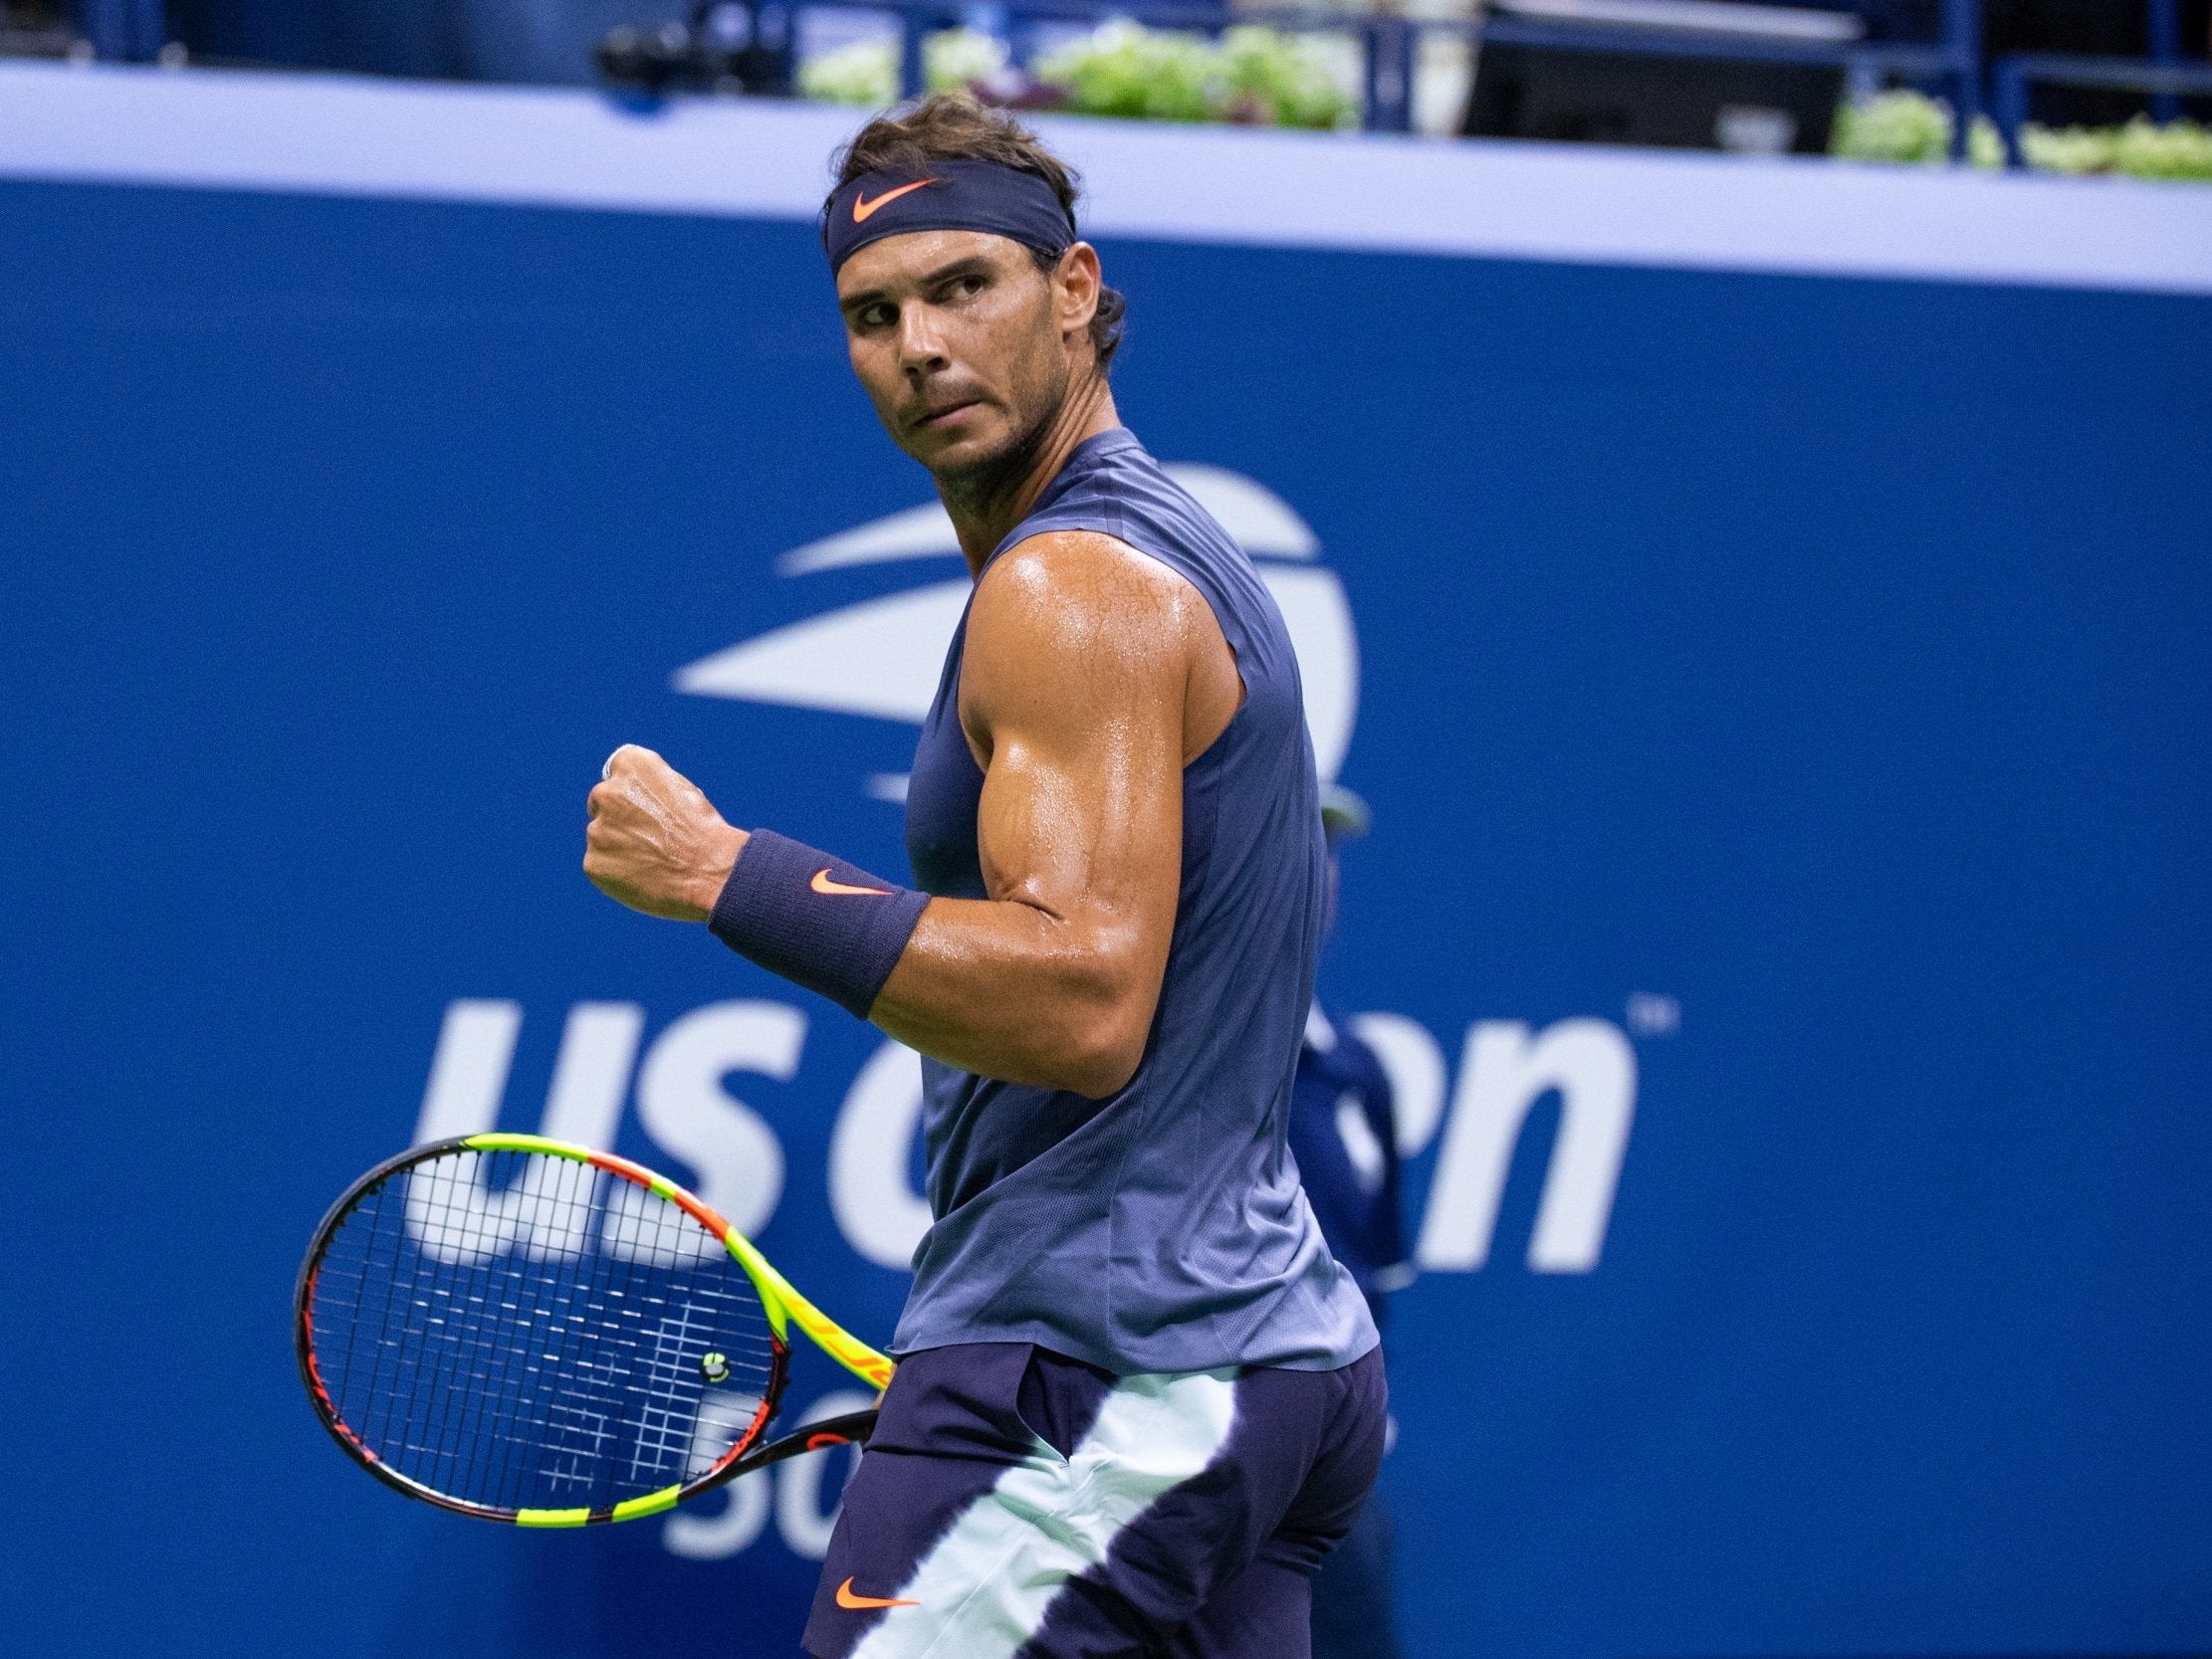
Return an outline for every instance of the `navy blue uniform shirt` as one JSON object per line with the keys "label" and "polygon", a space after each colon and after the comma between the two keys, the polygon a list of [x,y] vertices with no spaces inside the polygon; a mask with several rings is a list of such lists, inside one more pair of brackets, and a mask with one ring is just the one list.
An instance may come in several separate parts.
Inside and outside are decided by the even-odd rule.
{"label": "navy blue uniform shirt", "polygon": [[[1181,879],[1164,982],[1143,1057],[1130,1083],[1106,1099],[982,1077],[925,1059],[927,1186],[935,1221],[916,1252],[914,1286],[892,1345],[901,1353],[966,1343],[1030,1343],[1122,1375],[1250,1364],[1333,1370],[1374,1348],[1379,1339],[1356,1285],[1330,1257],[1285,1144],[1294,1069],[1312,989],[1325,900],[1326,869],[1316,774],[1295,659],[1282,617],[1251,561],[1202,506],[1167,476],[1125,428],[1085,440],[993,556],[1045,531],[1094,531],[1117,539],[1186,578],[1210,606],[1234,657],[1246,698],[1219,737],[1184,769],[1182,842],[1155,853]],[[957,712],[968,621],[962,617],[917,748],[907,803],[907,844],[917,886],[936,896],[986,897],[977,836],[983,779]]]}
{"label": "navy blue uniform shirt", "polygon": [[1384,1295],[1409,1278],[1400,1211],[1400,1169],[1390,1082],[1374,1050],[1353,1033],[1330,1022],[1317,1004],[1311,1009],[1296,1073],[1288,1138],[1309,1201],[1334,1258],[1353,1275],[1381,1323]]}

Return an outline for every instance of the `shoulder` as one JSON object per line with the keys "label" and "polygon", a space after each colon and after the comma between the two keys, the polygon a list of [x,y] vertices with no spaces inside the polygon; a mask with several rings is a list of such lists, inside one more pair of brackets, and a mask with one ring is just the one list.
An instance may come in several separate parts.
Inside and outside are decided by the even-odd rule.
{"label": "shoulder", "polygon": [[1194,638],[1193,630],[1213,618],[1210,605],[1184,576],[1122,540],[1094,530],[1057,530],[1032,535],[997,556],[984,571],[971,609],[968,640],[969,662],[1014,653],[1072,651],[1130,663],[1163,657],[1181,660]]}
{"label": "shoulder", "polygon": [[1093,530],[1049,530],[1027,537],[996,557],[987,568],[979,584],[976,608],[1005,611],[1044,606],[1056,611],[1077,607],[1148,603],[1174,608],[1203,601],[1188,579],[1166,564],[1116,536]]}

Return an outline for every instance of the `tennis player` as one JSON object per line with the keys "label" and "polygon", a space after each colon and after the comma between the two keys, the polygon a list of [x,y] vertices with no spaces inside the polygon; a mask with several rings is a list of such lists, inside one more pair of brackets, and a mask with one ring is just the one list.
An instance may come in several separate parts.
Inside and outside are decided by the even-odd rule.
{"label": "tennis player", "polygon": [[1075,225],[1073,175],[1011,118],[951,97],[870,122],[844,151],[821,225],[854,369],[893,440],[931,471],[976,580],[915,754],[906,813],[912,889],[766,829],[738,830],[653,751],[625,745],[590,794],[585,873],[615,899],[654,916],[704,923],[731,948],[864,1017],[924,1055],[930,1228],[892,1348],[901,1362],[837,1523],[803,1644],[819,1659],[1066,1659],[1149,1654],[1294,1659],[1309,1652],[1309,1573],[1354,1522],[1382,1456],[1387,1400],[1375,1330],[1360,1290],[1327,1252],[1285,1145],[1286,1121],[1326,904],[1322,819],[1296,665],[1283,622],[1248,558],[1119,422],[1108,379],[1125,309]]}

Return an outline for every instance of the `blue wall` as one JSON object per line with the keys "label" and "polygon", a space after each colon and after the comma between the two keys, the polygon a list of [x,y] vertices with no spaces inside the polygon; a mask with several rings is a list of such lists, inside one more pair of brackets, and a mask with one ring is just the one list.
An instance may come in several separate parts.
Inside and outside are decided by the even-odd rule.
{"label": "blue wall", "polygon": [[[1414,1654],[1530,1658],[2212,1650],[2212,1246],[2206,753],[2212,301],[1128,242],[1104,250],[1136,319],[1119,384],[1126,416],[1158,454],[1246,474],[1310,522],[1357,619],[1360,715],[1343,775],[1376,804],[1378,833],[1353,853],[1325,993],[1423,1029],[1458,1102],[1413,1169],[1415,1223],[1469,1237],[1475,1153],[1446,1192],[1435,1168],[1478,1096],[1462,1056],[1473,1021],[1505,1052],[1563,1029],[1633,1063],[1634,1118],[1594,1266],[1538,1273],[1527,1264],[1560,1097],[1529,1116],[1483,1266],[1438,1266],[1401,1298],[1394,1347],[1404,1610]],[[867,780],[904,769],[912,727],[833,712],[678,695],[675,670],[773,628],[958,572],[944,559],[778,576],[778,553],[927,499],[850,386],[811,232],[793,224],[16,183],[0,189],[0,407],[7,439],[0,652],[9,783],[0,900],[14,1176],[0,1213],[11,1450],[10,1645],[26,1653],[575,1654],[790,1651],[834,1468],[704,1506],[733,1555],[683,1559],[661,1520],[567,1538],[502,1533],[401,1503],[327,1445],[293,1377],[286,1315],[300,1248],[346,1178],[409,1140],[456,999],[521,1008],[503,1125],[535,1128],[570,1007],[639,1004],[645,1035],[726,998],[804,1005],[796,1074],[728,1078],[787,1158],[764,1246],[861,1333],[889,1333],[902,1277],[855,1252],[823,1178],[832,1128],[877,1040],[709,942],[600,900],[577,873],[582,793],[617,740],[658,745],[731,812],[898,869],[897,815]],[[619,1149],[702,1179],[628,1111]]]}

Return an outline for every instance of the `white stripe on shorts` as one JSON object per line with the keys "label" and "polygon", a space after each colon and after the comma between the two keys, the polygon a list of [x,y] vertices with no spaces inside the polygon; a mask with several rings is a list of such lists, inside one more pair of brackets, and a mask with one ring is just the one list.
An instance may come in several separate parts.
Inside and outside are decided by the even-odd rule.
{"label": "white stripe on shorts", "polygon": [[853,1650],[854,1659],[1006,1659],[1037,1631],[1054,1596],[1067,1580],[1104,1560],[1116,1537],[1163,1493],[1205,1470],[1228,1439],[1234,1415],[1234,1367],[1203,1372],[1147,1374],[1123,1378],[1108,1393],[1091,1428],[1066,1460],[1042,1443],[964,1513],[895,1591],[870,1590],[920,1604],[891,1608]]}

